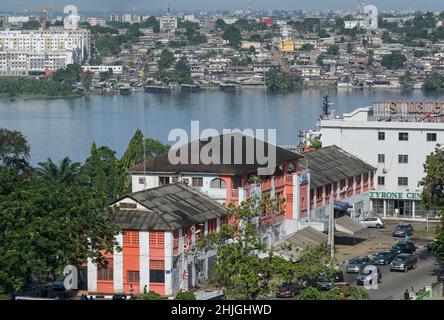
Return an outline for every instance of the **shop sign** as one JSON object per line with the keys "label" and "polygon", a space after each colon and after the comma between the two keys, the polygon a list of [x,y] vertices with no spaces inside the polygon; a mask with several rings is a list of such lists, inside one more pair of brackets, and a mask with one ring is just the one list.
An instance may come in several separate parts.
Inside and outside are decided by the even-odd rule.
{"label": "shop sign", "polygon": [[370,192],[370,198],[377,199],[382,199],[413,200],[420,200],[422,195],[418,192],[387,192],[383,191],[385,192]]}

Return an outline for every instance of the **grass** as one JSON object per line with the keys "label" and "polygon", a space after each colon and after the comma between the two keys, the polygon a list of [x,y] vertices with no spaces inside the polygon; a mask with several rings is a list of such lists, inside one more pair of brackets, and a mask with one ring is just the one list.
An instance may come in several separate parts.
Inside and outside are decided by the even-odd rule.
{"label": "grass", "polygon": [[4,294],[1,294],[0,292],[0,301],[3,300],[10,300],[11,299],[8,295]]}

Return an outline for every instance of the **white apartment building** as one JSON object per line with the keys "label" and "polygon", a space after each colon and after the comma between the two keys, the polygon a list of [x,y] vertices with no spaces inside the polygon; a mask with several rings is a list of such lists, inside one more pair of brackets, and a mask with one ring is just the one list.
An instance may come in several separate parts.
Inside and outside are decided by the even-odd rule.
{"label": "white apartment building", "polygon": [[420,199],[421,188],[418,183],[424,175],[423,165],[427,156],[435,150],[436,144],[444,144],[444,105],[443,101],[423,102],[403,102],[386,102],[378,103],[371,107],[360,108],[341,117],[327,117],[320,122],[321,139],[323,147],[335,145],[367,162],[377,168],[374,180],[374,187],[370,192],[370,211],[388,217],[407,219],[416,219],[434,216],[434,212],[427,212],[421,204]]}
{"label": "white apartment building", "polygon": [[13,30],[0,31],[0,51],[16,51],[32,53],[49,53],[55,51],[71,51],[73,54],[73,60],[81,63],[89,59],[91,54],[91,38],[90,31],[85,29],[68,30],[61,28],[53,28],[55,29],[43,30],[31,30],[11,31]]}
{"label": "white apartment building", "polygon": [[130,23],[138,23],[142,22],[142,16],[129,13],[126,13],[122,14],[110,14],[108,17],[108,21],[111,22]]}
{"label": "white apartment building", "polygon": [[159,18],[160,30],[163,32],[173,32],[177,29],[178,25],[178,22],[176,17],[171,16],[167,15],[169,16],[163,16]]}
{"label": "white apartment building", "polygon": [[47,70],[55,71],[68,65],[74,63],[72,51],[63,50],[57,51],[52,51],[47,53],[43,52],[27,52],[6,50],[8,51],[0,51],[0,76],[4,77],[7,76],[23,76],[44,74],[43,73]]}

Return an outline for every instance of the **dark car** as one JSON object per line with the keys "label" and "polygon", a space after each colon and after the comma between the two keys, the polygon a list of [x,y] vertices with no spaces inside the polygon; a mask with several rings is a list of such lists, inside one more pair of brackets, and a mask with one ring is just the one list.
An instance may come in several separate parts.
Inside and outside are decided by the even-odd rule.
{"label": "dark car", "polygon": [[359,256],[350,260],[347,265],[346,270],[347,273],[359,273],[370,261],[369,257],[365,256]]}
{"label": "dark car", "polygon": [[300,289],[298,285],[292,282],[288,283],[285,283],[281,285],[276,293],[276,297],[281,298],[289,298],[293,297],[299,293],[300,291]]}
{"label": "dark car", "polygon": [[412,235],[414,230],[412,225],[410,224],[400,224],[396,226],[393,232],[393,236],[396,237],[401,237],[410,236]]}
{"label": "dark car", "polygon": [[437,277],[437,281],[440,282],[444,282],[444,269],[443,269],[439,271]]}
{"label": "dark car", "polygon": [[[373,271],[371,270],[363,270],[358,274],[357,279],[357,285],[363,285],[367,283],[368,284],[373,284]],[[376,268],[377,276],[377,283],[381,283],[382,281],[382,274],[379,268]]]}
{"label": "dark car", "polygon": [[327,278],[324,274],[320,274],[319,276],[318,285],[319,290],[324,291],[328,291],[332,289],[338,283],[342,283],[344,280],[344,276],[342,272],[343,271],[338,270],[336,271],[335,271],[331,280],[327,279]]}
{"label": "dark car", "polygon": [[379,265],[386,265],[390,263],[395,258],[396,254],[392,251],[383,251],[376,253],[371,259],[372,264]]}
{"label": "dark car", "polygon": [[416,248],[414,244],[413,243],[408,241],[403,241],[405,242],[400,242],[395,244],[392,248],[393,253],[397,255],[403,253],[413,254],[416,252]]}
{"label": "dark car", "polygon": [[415,255],[404,253],[397,255],[390,265],[390,271],[401,271],[406,272],[411,269],[415,269],[417,266],[417,262],[418,260],[416,255]]}
{"label": "dark car", "polygon": [[127,296],[118,294],[119,295],[114,295],[112,296],[112,300],[126,300],[127,298]]}

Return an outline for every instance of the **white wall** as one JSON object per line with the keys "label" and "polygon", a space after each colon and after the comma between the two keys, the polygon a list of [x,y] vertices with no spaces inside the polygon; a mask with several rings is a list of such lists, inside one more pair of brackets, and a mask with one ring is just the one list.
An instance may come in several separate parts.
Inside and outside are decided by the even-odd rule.
{"label": "white wall", "polygon": [[[356,156],[374,166],[378,168],[375,178],[375,186],[376,190],[394,191],[398,190],[403,192],[407,190],[412,191],[420,190],[417,183],[423,178],[423,165],[426,159],[426,156],[433,152],[437,143],[444,143],[444,123],[418,123],[410,122],[406,123],[398,122],[375,122],[332,120],[326,120],[321,122],[322,142],[323,147],[335,145]],[[403,187],[398,186],[398,177],[408,177],[408,187]],[[398,132],[409,132],[409,141],[399,141]],[[398,156],[399,154],[408,155],[408,164],[398,164]],[[437,133],[437,142],[427,142],[427,133]],[[377,186],[377,176],[385,176],[385,186]],[[385,164],[378,164],[378,154],[385,154]],[[385,140],[378,140],[378,131],[385,132]],[[388,173],[383,173],[384,168]]]}

